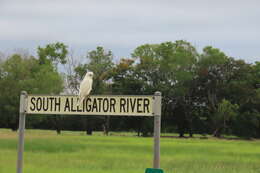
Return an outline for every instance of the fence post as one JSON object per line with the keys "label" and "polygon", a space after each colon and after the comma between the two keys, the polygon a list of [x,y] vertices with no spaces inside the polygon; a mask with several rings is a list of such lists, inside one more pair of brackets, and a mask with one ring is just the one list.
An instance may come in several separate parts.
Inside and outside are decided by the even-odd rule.
{"label": "fence post", "polygon": [[157,91],[154,95],[155,99],[154,100],[154,155],[153,168],[155,169],[159,169],[160,167],[160,140],[161,122],[161,92]]}
{"label": "fence post", "polygon": [[18,148],[17,168],[17,173],[22,173],[23,171],[23,159],[24,143],[24,139],[25,123],[27,104],[26,106],[27,95],[26,91],[22,91],[20,97],[20,102],[19,119],[19,125]]}

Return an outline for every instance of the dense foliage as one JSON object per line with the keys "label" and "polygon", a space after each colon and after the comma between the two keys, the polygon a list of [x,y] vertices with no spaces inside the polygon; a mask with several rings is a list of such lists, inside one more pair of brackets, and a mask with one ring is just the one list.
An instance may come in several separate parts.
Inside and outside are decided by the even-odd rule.
{"label": "dense foliage", "polygon": [[[38,57],[16,54],[0,59],[0,127],[10,128],[16,131],[18,122],[19,95],[22,89],[32,94],[52,94],[67,93],[73,90],[77,92],[79,83],[87,71],[94,71],[93,94],[132,94],[137,95],[152,94],[156,91],[161,91],[163,95],[162,120],[162,131],[167,132],[178,132],[182,138],[187,132],[191,138],[194,133],[211,134],[217,137],[225,135],[235,135],[250,138],[260,138],[260,90],[259,86],[260,82],[260,62],[249,64],[242,60],[238,60],[228,56],[218,49],[208,46],[200,53],[188,42],[180,40],[175,42],[166,42],[159,44],[147,44],[137,47],[129,58],[115,59],[111,51],[106,51],[103,47],[99,47],[87,53],[80,63],[71,65],[72,56],[68,56],[67,46],[62,43],[49,44],[44,47],[38,47]],[[62,116],[31,116],[26,123],[28,128],[56,129],[59,134],[63,129],[76,130],[85,130],[89,135],[94,130],[104,130],[106,135],[111,130],[135,131],[140,135],[151,135],[153,128],[153,119],[143,117],[128,117]],[[58,71],[64,71],[66,65],[69,65],[70,70],[63,73]]]}

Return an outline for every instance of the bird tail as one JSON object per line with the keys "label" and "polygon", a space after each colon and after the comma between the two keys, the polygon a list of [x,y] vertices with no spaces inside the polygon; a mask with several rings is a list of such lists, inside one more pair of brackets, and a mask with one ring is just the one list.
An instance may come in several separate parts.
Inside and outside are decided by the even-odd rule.
{"label": "bird tail", "polygon": [[81,105],[84,99],[84,97],[79,97],[77,100],[77,106]]}
{"label": "bird tail", "polygon": [[79,96],[78,100],[77,105],[78,106],[82,104],[84,99],[86,99],[90,96],[89,95],[85,97]]}

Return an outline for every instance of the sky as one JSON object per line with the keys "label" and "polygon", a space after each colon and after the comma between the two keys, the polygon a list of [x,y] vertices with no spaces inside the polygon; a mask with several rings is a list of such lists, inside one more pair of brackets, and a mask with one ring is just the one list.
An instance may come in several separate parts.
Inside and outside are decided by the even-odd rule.
{"label": "sky", "polygon": [[207,0],[100,0],[6,0],[0,0],[0,51],[4,53],[10,53],[16,50],[28,50],[31,54],[35,54],[38,46],[42,46],[59,41],[65,43],[75,53],[80,56],[84,55],[89,51],[94,49],[98,46],[103,46],[106,50],[111,50],[116,58],[129,57],[135,48],[146,43],[153,44],[168,41],[185,40],[189,42],[201,52],[204,47],[209,45],[218,48],[229,56],[239,59],[243,59],[249,63],[260,61],[260,0],[217,0],[213,1]]}

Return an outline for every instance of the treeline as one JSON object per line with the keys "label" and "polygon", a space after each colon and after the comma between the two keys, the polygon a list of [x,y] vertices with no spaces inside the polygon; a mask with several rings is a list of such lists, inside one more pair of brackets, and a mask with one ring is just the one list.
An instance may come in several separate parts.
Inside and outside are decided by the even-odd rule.
{"label": "treeline", "polygon": [[[24,90],[31,94],[77,94],[80,81],[88,70],[94,72],[94,80],[92,94],[117,94],[140,95],[150,95],[157,91],[161,91],[163,95],[162,120],[162,132],[177,132],[181,138],[187,133],[191,138],[194,133],[203,134],[211,134],[216,137],[220,137],[225,134],[249,138],[260,138],[260,62],[249,64],[242,60],[235,59],[226,55],[218,49],[208,46],[203,49],[202,53],[198,52],[195,47],[188,42],[180,40],[173,42],[166,42],[159,44],[147,44],[137,47],[132,53],[130,58],[115,59],[112,52],[99,47],[87,53],[84,58],[75,57],[65,44],[58,42],[37,48],[37,56],[20,53],[13,54],[9,56],[0,55],[0,128],[10,128],[16,131],[18,127],[19,103],[20,92]],[[59,134],[63,130],[84,130],[87,134],[91,134],[93,130],[103,130],[106,135],[111,131],[134,131],[143,136],[151,135],[153,131],[153,119],[145,117],[86,116],[50,115],[27,115],[26,128],[55,129]]]}

